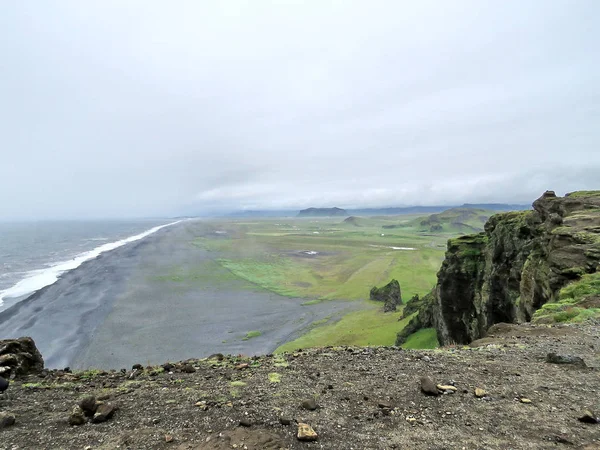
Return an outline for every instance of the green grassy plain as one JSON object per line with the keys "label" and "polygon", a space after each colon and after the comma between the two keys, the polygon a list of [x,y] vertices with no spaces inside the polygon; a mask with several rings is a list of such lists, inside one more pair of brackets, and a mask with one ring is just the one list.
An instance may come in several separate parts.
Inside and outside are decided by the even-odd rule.
{"label": "green grassy plain", "polygon": [[276,351],[277,353],[294,351],[300,348],[306,348],[331,345],[345,346],[394,345],[397,333],[409,322],[411,317],[398,321],[402,314],[401,309],[394,313],[382,313],[381,305],[374,302],[368,302],[367,309],[350,313],[344,316],[338,321],[327,325],[314,328],[302,337],[282,345]]}
{"label": "green grassy plain", "polygon": [[[424,295],[435,285],[437,272],[443,260],[448,239],[460,235],[463,227],[447,226],[458,214],[467,217],[472,227],[483,222],[477,215],[488,216],[479,211],[474,215],[461,212],[444,215],[442,221],[447,225],[434,231],[421,223],[431,218],[413,215],[341,218],[280,218],[215,220],[208,223],[208,231],[194,241],[195,245],[214,254],[206,274],[189,273],[182,268],[164,276],[168,279],[215,277],[227,283],[229,276],[246,280],[255,286],[285,296],[306,299],[305,306],[330,299],[361,301],[361,310],[350,313],[337,321],[314,325],[307,334],[292,342],[282,345],[278,352],[316,346],[339,345],[393,345],[397,334],[411,318],[400,321],[401,307],[397,313],[382,313],[381,304],[368,301],[370,289],[374,286],[381,286],[396,278],[400,283],[403,297],[405,301],[415,294]],[[409,339],[407,346],[429,348],[436,346],[435,334],[427,330]]]}
{"label": "green grassy plain", "polygon": [[435,275],[443,259],[447,236],[443,234],[435,235],[422,235],[410,226],[383,230],[382,225],[397,222],[405,222],[415,217],[396,216],[383,218],[360,218],[352,223],[346,223],[341,219],[265,219],[253,222],[231,221],[213,224],[221,234],[199,237],[194,243],[217,254],[215,260],[236,276],[281,295],[311,299],[341,299],[354,300],[367,298],[371,286],[385,284],[393,278],[399,279],[404,296],[423,295],[435,285]]}

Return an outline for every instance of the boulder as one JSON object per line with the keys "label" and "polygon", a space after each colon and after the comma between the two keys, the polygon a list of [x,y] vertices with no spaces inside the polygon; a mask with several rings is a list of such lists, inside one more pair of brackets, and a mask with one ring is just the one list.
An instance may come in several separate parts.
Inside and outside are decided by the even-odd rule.
{"label": "boulder", "polygon": [[98,404],[95,397],[93,396],[87,396],[79,402],[79,406],[86,416],[92,416],[95,414],[98,407]]}
{"label": "boulder", "polygon": [[14,425],[16,419],[14,414],[4,412],[0,412],[0,429],[8,427]]}
{"label": "boulder", "polygon": [[108,403],[104,403],[99,405],[93,417],[92,422],[95,423],[99,423],[104,422],[111,418],[114,413],[116,409],[114,406]]}
{"label": "boulder", "polygon": [[74,407],[71,414],[68,419],[68,421],[69,425],[76,426],[82,425],[86,423],[84,412],[80,406],[74,406]]}
{"label": "boulder", "polygon": [[425,377],[421,377],[420,381],[420,385],[421,391],[423,394],[432,396],[436,396],[440,395],[440,393],[437,387],[436,383],[434,383],[430,378],[423,376]]}
{"label": "boulder", "polygon": [[0,366],[5,377],[12,376],[22,376],[30,374],[38,374],[44,369],[44,361],[33,340],[31,337],[22,337],[17,339],[12,339],[0,340]]}
{"label": "boulder", "polygon": [[398,281],[393,278],[388,284],[381,288],[373,287],[370,292],[370,298],[371,300],[384,302],[384,312],[391,312],[396,311],[396,307],[402,303],[401,290],[400,285]]}

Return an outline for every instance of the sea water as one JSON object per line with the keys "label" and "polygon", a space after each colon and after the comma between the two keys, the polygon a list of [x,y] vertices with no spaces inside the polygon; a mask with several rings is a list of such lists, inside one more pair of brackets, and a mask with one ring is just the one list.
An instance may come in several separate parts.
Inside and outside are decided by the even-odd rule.
{"label": "sea water", "polygon": [[0,311],[42,288],[55,282],[62,273],[77,267],[85,261],[95,258],[100,254],[114,249],[133,241],[141,239],[177,221],[165,219],[149,219],[132,221],[52,221],[0,223]]}

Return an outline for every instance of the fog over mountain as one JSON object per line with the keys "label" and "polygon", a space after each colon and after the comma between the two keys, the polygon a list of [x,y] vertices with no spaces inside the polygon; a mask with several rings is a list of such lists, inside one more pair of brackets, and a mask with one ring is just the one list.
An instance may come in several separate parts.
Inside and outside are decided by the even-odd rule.
{"label": "fog over mountain", "polygon": [[310,206],[362,207],[492,202],[529,203],[547,189],[565,191],[600,188],[600,59],[598,55],[600,4],[594,0],[459,1],[230,1],[224,2],[115,0],[96,2],[59,0],[51,2],[4,2],[0,16],[0,219],[111,217],[191,214],[246,209],[304,208]]}

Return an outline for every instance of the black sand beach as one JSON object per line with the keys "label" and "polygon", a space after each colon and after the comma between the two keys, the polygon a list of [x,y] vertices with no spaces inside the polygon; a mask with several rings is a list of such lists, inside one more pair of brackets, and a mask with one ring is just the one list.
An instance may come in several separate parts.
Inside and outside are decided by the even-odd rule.
{"label": "black sand beach", "polygon": [[[354,303],[330,301],[303,307],[304,299],[289,299],[261,289],[243,280],[233,278],[222,268],[212,264],[214,282],[208,277],[171,281],[164,275],[185,267],[201,267],[217,256],[191,244],[195,237],[209,232],[208,225],[201,221],[186,221],[161,230],[145,238],[104,254],[63,275],[56,283],[39,291],[23,301],[0,313],[0,339],[27,335],[33,337],[44,356],[47,366],[53,368],[70,367],[84,369],[92,367],[113,368],[129,367],[134,363],[156,364],[170,360],[204,357],[216,352],[249,355],[269,353],[283,343],[296,337],[312,323],[325,317],[340,315],[357,307]],[[261,335],[244,341],[247,332],[258,330]],[[224,273],[214,273],[215,267]]]}

